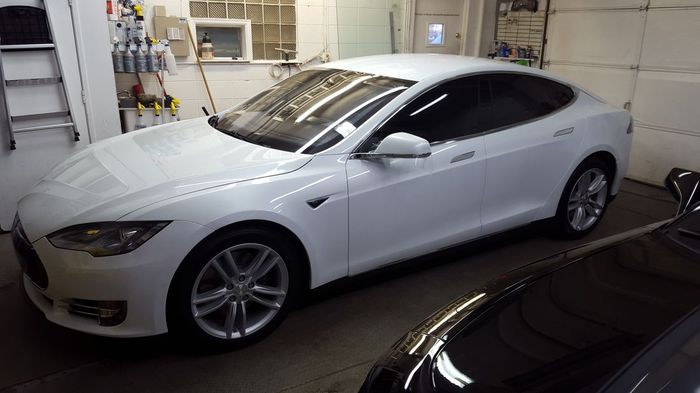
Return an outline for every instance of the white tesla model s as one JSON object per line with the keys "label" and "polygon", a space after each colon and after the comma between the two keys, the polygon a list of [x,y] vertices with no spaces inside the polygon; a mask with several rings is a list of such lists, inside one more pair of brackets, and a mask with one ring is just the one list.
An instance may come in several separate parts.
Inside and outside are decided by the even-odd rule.
{"label": "white tesla model s", "polygon": [[292,76],[238,106],[213,116],[149,128],[95,143],[57,166],[20,201],[12,238],[24,264],[25,290],[50,321],[73,329],[105,336],[148,336],[169,331],[197,345],[235,347],[251,343],[273,330],[303,291],[342,278],[540,220],[552,218],[562,236],[579,237],[595,228],[626,172],[632,136],[631,117],[583,89],[540,70],[481,59],[439,55],[387,55],[352,59],[325,64]]}

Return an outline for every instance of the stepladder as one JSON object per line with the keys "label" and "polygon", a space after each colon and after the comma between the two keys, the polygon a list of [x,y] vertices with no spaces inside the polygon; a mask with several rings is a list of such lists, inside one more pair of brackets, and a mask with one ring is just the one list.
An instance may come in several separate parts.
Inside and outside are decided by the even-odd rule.
{"label": "stepladder", "polygon": [[10,150],[17,150],[17,136],[21,134],[63,129],[69,132],[74,143],[80,140],[80,135],[76,126],[70,93],[64,81],[65,72],[60,56],[60,43],[55,42],[53,24],[44,0],[35,3],[41,4],[44,8],[25,6],[10,6],[0,8],[0,56],[0,90],[4,104],[6,123]]}

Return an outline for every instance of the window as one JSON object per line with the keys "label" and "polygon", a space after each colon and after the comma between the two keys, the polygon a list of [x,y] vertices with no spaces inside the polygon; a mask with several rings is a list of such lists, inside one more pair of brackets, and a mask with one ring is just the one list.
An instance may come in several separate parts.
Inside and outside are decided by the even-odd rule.
{"label": "window", "polygon": [[324,69],[303,71],[285,80],[250,99],[218,120],[213,126],[223,132],[250,142],[280,150],[309,154],[314,154],[330,148],[349,135],[381,108],[413,84],[413,82],[345,70]]}
{"label": "window", "polygon": [[432,143],[463,137],[485,131],[492,122],[490,99],[487,84],[483,78],[476,76],[451,81],[427,91],[411,102],[394,116],[366,142],[361,151],[365,152],[374,150],[381,140],[392,133],[405,132],[421,137]]}
{"label": "window", "polygon": [[252,59],[257,60],[280,60],[284,57],[280,51],[274,49],[279,48],[296,50],[296,15],[295,0],[234,0],[220,1],[206,0],[204,1],[190,1],[190,16],[194,18],[220,18],[250,20],[252,27]]}
{"label": "window", "polygon": [[249,21],[240,19],[191,18],[196,27],[196,37],[198,44],[201,43],[204,33],[208,33],[214,48],[214,58],[218,60],[220,59],[235,60],[253,60],[251,34],[251,25]]}
{"label": "window", "polygon": [[427,46],[441,46],[445,44],[444,31],[444,24],[440,23],[429,23],[428,26]]}
{"label": "window", "polygon": [[7,6],[0,8],[0,41],[2,45],[39,44],[52,42],[50,37],[45,10],[38,8],[26,6]]}
{"label": "window", "polygon": [[572,89],[564,85],[547,79],[521,74],[493,74],[486,77],[490,80],[493,99],[494,115],[494,121],[491,128],[495,128],[518,123],[546,115],[568,104],[575,97]]}

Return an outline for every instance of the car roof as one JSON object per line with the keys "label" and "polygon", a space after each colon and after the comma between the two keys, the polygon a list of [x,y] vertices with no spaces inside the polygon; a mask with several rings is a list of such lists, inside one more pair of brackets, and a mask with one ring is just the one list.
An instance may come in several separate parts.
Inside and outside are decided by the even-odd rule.
{"label": "car roof", "polygon": [[380,55],[351,58],[323,64],[321,67],[328,68],[342,69],[380,75],[417,82],[431,77],[444,75],[459,72],[464,73],[486,71],[515,71],[536,74],[540,74],[539,70],[509,63],[481,58],[455,55],[429,54],[395,54],[391,55]]}
{"label": "car roof", "polygon": [[418,82],[429,79],[449,78],[457,75],[484,72],[513,72],[529,74],[554,80],[576,88],[602,102],[607,102],[599,96],[566,79],[545,71],[536,68],[519,65],[507,62],[475,57],[456,55],[432,54],[391,54],[389,55],[377,55],[345,59],[322,64],[317,67],[322,68],[348,70]]}

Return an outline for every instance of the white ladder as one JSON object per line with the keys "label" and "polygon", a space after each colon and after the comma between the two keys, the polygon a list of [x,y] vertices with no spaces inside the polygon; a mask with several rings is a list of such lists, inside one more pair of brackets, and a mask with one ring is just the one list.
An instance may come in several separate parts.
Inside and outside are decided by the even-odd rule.
{"label": "white ladder", "polygon": [[[66,128],[72,131],[74,142],[80,141],[80,135],[74,123],[69,94],[63,79],[64,74],[57,45],[53,42],[34,44],[4,45],[0,42],[0,83],[5,105],[10,144],[10,150],[16,150],[15,134],[40,131],[61,128]],[[60,84],[66,104],[66,109],[61,111],[16,115],[12,114],[8,87],[22,87],[42,85],[47,84]],[[46,51],[47,49],[53,52],[58,70],[58,76],[22,79],[7,79],[4,67],[4,57],[13,52],[28,51]],[[15,123],[29,120],[46,119],[49,118],[60,118],[69,120],[57,123],[24,127],[16,127]],[[42,0],[51,37],[50,41],[54,41],[54,31],[48,8]]]}

